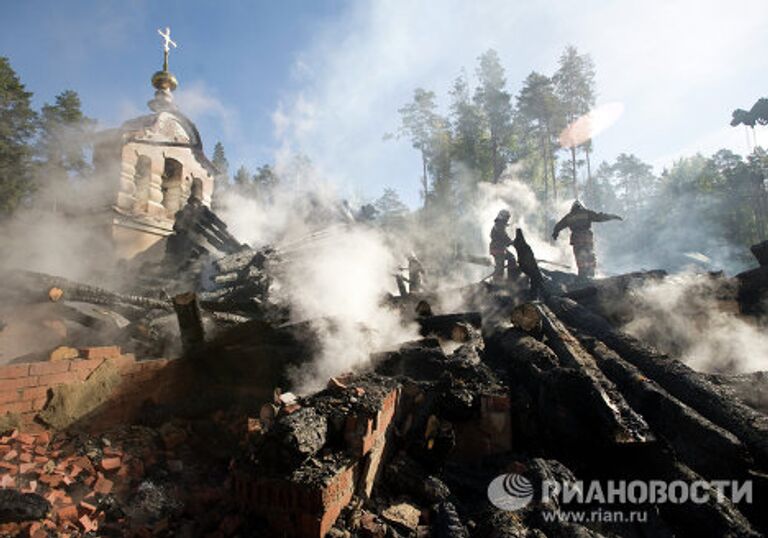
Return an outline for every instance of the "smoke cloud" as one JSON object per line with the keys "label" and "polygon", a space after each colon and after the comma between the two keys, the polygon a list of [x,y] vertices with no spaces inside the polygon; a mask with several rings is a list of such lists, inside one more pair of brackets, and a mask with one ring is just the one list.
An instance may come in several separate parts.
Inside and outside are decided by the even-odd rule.
{"label": "smoke cloud", "polygon": [[737,307],[719,281],[707,275],[686,272],[671,276],[661,281],[650,282],[634,291],[634,296],[637,306],[637,315],[623,328],[629,333],[671,355],[677,357],[696,370],[709,373],[745,373],[768,369],[768,334],[755,323],[737,315]]}
{"label": "smoke cloud", "polygon": [[416,325],[403,323],[398,312],[383,305],[385,291],[393,287],[398,258],[380,231],[364,223],[349,222],[345,206],[339,200],[332,185],[317,182],[305,189],[279,188],[271,204],[246,198],[233,192],[226,193],[222,201],[222,215],[237,236],[255,246],[267,244],[276,245],[283,261],[275,269],[274,298],[291,306],[292,322],[310,321],[320,340],[322,350],[310,366],[292,373],[296,391],[303,393],[324,387],[329,377],[363,366],[372,353],[418,337]]}

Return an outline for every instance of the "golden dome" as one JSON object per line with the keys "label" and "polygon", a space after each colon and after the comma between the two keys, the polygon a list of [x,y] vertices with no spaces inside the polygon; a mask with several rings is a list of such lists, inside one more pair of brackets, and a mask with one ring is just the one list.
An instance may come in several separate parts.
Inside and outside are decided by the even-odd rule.
{"label": "golden dome", "polygon": [[176,89],[178,85],[178,81],[174,75],[168,71],[162,70],[154,73],[151,80],[153,87],[159,90],[168,90],[168,89],[172,91]]}

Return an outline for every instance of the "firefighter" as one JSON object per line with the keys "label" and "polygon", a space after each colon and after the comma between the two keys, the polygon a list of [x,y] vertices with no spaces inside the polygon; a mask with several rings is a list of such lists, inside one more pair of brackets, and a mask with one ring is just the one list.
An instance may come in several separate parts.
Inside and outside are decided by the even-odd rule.
{"label": "firefighter", "polygon": [[413,252],[411,252],[408,257],[408,267],[409,293],[416,293],[421,292],[425,275],[425,271],[423,265]]}
{"label": "firefighter", "polygon": [[535,297],[541,297],[544,292],[543,284],[544,280],[532,249],[526,241],[522,230],[517,227],[515,238],[513,241],[513,245],[516,251],[520,270],[529,278],[531,294]]}
{"label": "firefighter", "polygon": [[510,214],[508,210],[502,209],[498,214],[494,222],[490,235],[491,240],[489,249],[490,255],[494,258],[495,268],[493,275],[494,282],[501,282],[504,278],[504,270],[506,265],[508,273],[508,278],[512,278],[517,265],[515,257],[506,248],[514,243],[509,236],[506,229],[510,218]]}
{"label": "firefighter", "polygon": [[577,200],[573,204],[569,213],[556,224],[551,238],[556,241],[560,232],[566,227],[570,229],[571,233],[570,243],[573,248],[574,255],[578,269],[578,275],[583,278],[591,278],[595,276],[596,262],[593,234],[591,227],[592,223],[623,219],[619,216],[611,214],[597,212],[587,209]]}

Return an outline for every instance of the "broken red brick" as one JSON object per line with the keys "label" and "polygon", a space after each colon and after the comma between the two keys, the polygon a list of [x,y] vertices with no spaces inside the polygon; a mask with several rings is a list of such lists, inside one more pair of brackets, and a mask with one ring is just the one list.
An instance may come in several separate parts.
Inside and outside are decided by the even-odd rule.
{"label": "broken red brick", "polygon": [[19,461],[23,463],[28,463],[32,462],[33,458],[33,457],[32,453],[24,451],[19,456]]}
{"label": "broken red brick", "polygon": [[113,446],[107,446],[103,448],[103,453],[108,456],[122,456],[123,454],[122,450]]}
{"label": "broken red brick", "polygon": [[17,536],[21,535],[22,528],[20,524],[16,523],[2,523],[0,526],[0,536]]}
{"label": "broken red brick", "polygon": [[84,532],[91,532],[97,530],[98,526],[97,522],[92,520],[88,515],[84,514],[83,516],[79,518],[79,522]]}
{"label": "broken red brick", "polygon": [[0,378],[0,391],[12,391],[35,385],[37,381],[35,377],[21,377],[19,378],[12,378],[4,379]]}
{"label": "broken red brick", "polygon": [[39,477],[39,481],[46,484],[51,488],[55,488],[59,486],[63,480],[63,476],[59,475],[44,474]]}
{"label": "broken red brick", "polygon": [[100,468],[105,471],[110,471],[119,468],[121,465],[121,457],[110,457],[108,458],[102,458],[100,464]]}
{"label": "broken red brick", "polygon": [[43,445],[47,445],[50,441],[50,436],[49,432],[45,431],[44,431],[39,434],[38,435],[36,440],[38,444]]}
{"label": "broken red brick", "polygon": [[54,510],[57,516],[60,521],[76,521],[78,518],[78,514],[76,506],[73,504],[65,504],[60,506]]}
{"label": "broken red brick", "polygon": [[91,514],[95,513],[97,509],[97,506],[83,499],[80,503],[80,507],[82,508],[84,512]]}
{"label": "broken red brick", "polygon": [[19,473],[22,474],[26,474],[32,471],[36,468],[36,464],[34,463],[21,463],[19,466]]}
{"label": "broken red brick", "polygon": [[29,533],[30,538],[36,538],[39,536],[47,536],[47,534],[43,528],[43,524],[36,521],[31,524],[28,530],[28,535]]}
{"label": "broken red brick", "polygon": [[8,474],[4,474],[0,479],[0,487],[3,488],[11,488],[15,487],[15,480]]}
{"label": "broken red brick", "polygon": [[10,461],[18,457],[18,453],[17,451],[12,449],[8,453],[7,452],[3,458],[4,461]]}
{"label": "broken red brick", "polygon": [[113,482],[105,478],[103,474],[98,473],[96,481],[92,489],[97,493],[108,494],[112,491],[113,486]]}

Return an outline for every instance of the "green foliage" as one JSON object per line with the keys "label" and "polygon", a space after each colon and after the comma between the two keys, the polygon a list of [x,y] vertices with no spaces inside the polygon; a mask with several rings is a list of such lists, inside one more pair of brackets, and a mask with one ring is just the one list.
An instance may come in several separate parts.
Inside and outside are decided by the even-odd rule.
{"label": "green foliage", "polygon": [[397,137],[408,137],[411,141],[412,147],[420,152],[422,160],[422,194],[426,207],[431,198],[429,184],[429,168],[434,167],[432,160],[439,152],[437,145],[439,138],[436,133],[442,129],[445,122],[436,112],[437,108],[434,92],[425,90],[422,88],[414,90],[413,100],[398,110],[401,117],[401,124]]}
{"label": "green foliage", "polygon": [[609,259],[615,261],[627,258],[627,269],[652,260],[654,264],[674,269],[692,262],[686,253],[699,253],[711,258],[713,267],[728,267],[735,261],[733,247],[746,258],[746,265],[750,264],[747,247],[766,238],[766,154],[759,149],[746,159],[728,150],[720,150],[709,158],[699,155],[680,159],[657,178],[653,174],[650,166],[633,155],[621,154],[614,163],[602,163],[595,174],[595,193],[591,203],[597,209],[623,214],[626,218],[621,228],[606,228],[603,232]]}
{"label": "green foliage", "polygon": [[645,163],[634,155],[622,153],[617,158],[615,162],[610,168],[610,181],[616,191],[618,198],[622,200],[624,212],[635,212],[646,206],[655,192],[657,185],[657,180],[650,165]]}
{"label": "green foliage", "polygon": [[245,188],[249,186],[252,176],[251,172],[242,164],[238,169],[233,177],[233,181],[235,185],[240,188]]}
{"label": "green foliage", "polygon": [[562,110],[561,104],[555,93],[552,79],[537,72],[531,72],[525,81],[517,99],[518,123],[524,137],[529,139],[528,147],[537,147],[543,170],[544,196],[549,199],[549,187],[551,182],[553,198],[557,199],[557,185],[555,171],[555,167],[557,143],[556,137],[563,125]]}
{"label": "green foliage", "polygon": [[466,76],[462,73],[455,81],[450,93],[451,97],[451,127],[453,134],[453,159],[462,164],[475,173],[477,179],[489,180],[492,176],[493,170],[487,157],[488,137],[484,128],[484,122],[483,113],[477,103],[472,101]]}
{"label": "green foliage", "polygon": [[35,132],[36,124],[36,115],[30,105],[32,93],[27,91],[5,57],[0,57],[0,216],[6,216],[13,212],[22,200],[31,194],[33,189],[30,167],[31,151],[30,142]]}
{"label": "green foliage", "polygon": [[266,164],[257,169],[256,173],[252,179],[253,189],[256,197],[265,200],[271,200],[275,189],[279,183],[279,178],[271,166]]}
{"label": "green foliage", "polygon": [[384,228],[395,229],[403,226],[409,211],[408,207],[402,202],[397,192],[391,188],[385,188],[382,194],[373,204],[378,213],[377,219]]}
{"label": "green foliage", "polygon": [[220,141],[215,144],[211,163],[216,170],[214,177],[214,188],[212,198],[212,205],[214,210],[219,209],[222,194],[229,188],[229,164],[225,154],[224,147]]}
{"label": "green foliage", "polygon": [[[559,101],[565,125],[572,123],[581,116],[588,113],[595,106],[595,67],[589,55],[580,55],[575,47],[569,45],[559,59],[559,67],[553,78],[556,94]],[[574,196],[578,198],[577,171],[579,164],[576,154],[576,147],[570,147],[570,171],[572,187]],[[591,176],[588,180],[588,189],[591,182]],[[588,158],[588,148],[584,148]]]}
{"label": "green foliage", "polygon": [[482,111],[484,122],[489,134],[488,139],[488,152],[490,156],[493,182],[497,182],[510,158],[506,149],[512,134],[512,108],[510,95],[506,90],[506,84],[505,71],[495,50],[490,49],[479,57],[479,65],[476,72],[479,82],[474,99]]}
{"label": "green foliage", "polygon": [[36,147],[42,177],[49,181],[65,180],[72,177],[83,178],[90,168],[86,156],[86,150],[90,143],[90,136],[97,122],[82,113],[80,97],[75,91],[67,90],[56,96],[54,105],[46,104],[42,107],[40,117],[40,132]]}
{"label": "green foliage", "polygon": [[216,142],[211,162],[217,171],[217,179],[220,177],[228,177],[229,169],[229,163],[226,157],[224,148],[221,142]]}

